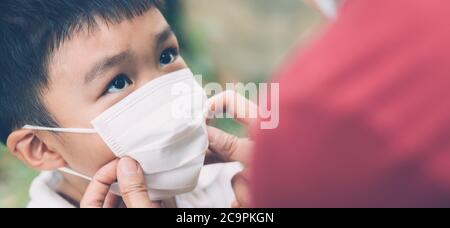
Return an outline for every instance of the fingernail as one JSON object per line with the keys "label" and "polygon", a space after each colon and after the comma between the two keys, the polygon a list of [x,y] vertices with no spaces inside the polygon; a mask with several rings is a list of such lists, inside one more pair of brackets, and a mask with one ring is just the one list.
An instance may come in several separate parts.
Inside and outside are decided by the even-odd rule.
{"label": "fingernail", "polygon": [[119,167],[123,174],[128,175],[133,175],[137,174],[138,170],[138,166],[137,161],[136,163],[133,159],[126,157],[124,158],[122,158],[119,163]]}

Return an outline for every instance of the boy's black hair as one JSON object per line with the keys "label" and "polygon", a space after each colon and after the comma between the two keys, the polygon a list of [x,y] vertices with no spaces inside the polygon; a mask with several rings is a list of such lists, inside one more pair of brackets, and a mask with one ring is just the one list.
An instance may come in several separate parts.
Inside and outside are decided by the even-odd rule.
{"label": "boy's black hair", "polygon": [[0,0],[0,141],[5,143],[9,134],[15,129],[20,128],[25,124],[38,125],[42,126],[57,127],[57,123],[41,102],[42,95],[46,88],[48,81],[48,61],[54,51],[65,41],[69,40],[73,34],[82,29],[86,28],[90,29],[95,28],[98,19],[111,23],[118,23],[124,20],[131,19],[142,14],[153,7],[161,8],[161,0]]}

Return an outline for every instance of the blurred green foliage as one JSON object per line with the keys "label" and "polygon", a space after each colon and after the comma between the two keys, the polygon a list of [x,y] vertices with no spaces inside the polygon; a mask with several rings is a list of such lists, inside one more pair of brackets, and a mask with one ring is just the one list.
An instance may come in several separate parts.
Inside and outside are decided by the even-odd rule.
{"label": "blurred green foliage", "polygon": [[29,186],[32,180],[37,174],[37,173],[29,169],[22,164],[19,160],[15,158],[8,152],[4,146],[0,144],[0,208],[7,207],[25,207],[27,203],[28,199],[28,192]]}

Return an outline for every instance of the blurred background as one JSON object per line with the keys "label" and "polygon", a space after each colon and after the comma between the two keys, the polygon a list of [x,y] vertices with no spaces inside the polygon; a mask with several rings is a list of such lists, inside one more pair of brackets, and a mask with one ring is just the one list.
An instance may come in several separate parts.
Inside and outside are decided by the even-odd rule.
{"label": "blurred background", "polygon": [[[204,81],[224,83],[235,82],[261,82],[266,81],[282,62],[286,60],[290,52],[295,48],[299,48],[310,40],[318,31],[324,21],[316,11],[301,0],[175,0],[167,0],[165,15],[176,32],[182,47],[182,55],[195,73],[201,74],[205,77]],[[28,189],[32,179],[38,174],[23,165],[9,154],[1,144],[0,147],[0,207],[25,207],[28,200]],[[229,132],[242,136],[246,134],[240,126],[229,120],[220,120],[213,124]]]}

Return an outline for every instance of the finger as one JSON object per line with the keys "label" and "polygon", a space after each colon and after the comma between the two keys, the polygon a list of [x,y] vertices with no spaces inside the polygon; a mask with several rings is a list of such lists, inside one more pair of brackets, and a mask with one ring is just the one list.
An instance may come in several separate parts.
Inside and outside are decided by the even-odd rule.
{"label": "finger", "polygon": [[[211,97],[208,101],[208,106],[210,113],[214,115],[226,113],[238,121],[245,125],[249,126],[258,119],[258,106],[253,102],[247,99],[243,96],[234,91],[226,91]],[[208,116],[211,118],[213,116]]]}
{"label": "finger", "polygon": [[125,203],[128,208],[155,208],[160,207],[159,203],[152,202],[149,197],[147,187],[145,181],[144,175],[142,169],[138,163],[134,160],[130,158],[126,157],[120,160],[118,164],[117,173],[118,180],[120,192]]}
{"label": "finger", "polygon": [[248,165],[253,150],[254,144],[251,140],[243,138],[243,139],[237,137],[231,134],[229,134],[219,129],[212,127],[208,127],[208,135],[210,144],[209,149],[214,153],[218,155],[223,161],[227,162],[231,162],[235,161],[243,163],[244,165]]}
{"label": "finger", "polygon": [[80,203],[80,208],[102,208],[104,205],[106,199],[109,192],[110,185],[116,181],[116,168],[119,161],[115,160],[100,169],[95,175],[89,185]]}
{"label": "finger", "polygon": [[250,202],[249,185],[247,176],[245,172],[245,171],[237,174],[233,177],[232,182],[233,189],[235,194],[236,198],[237,205],[239,205],[239,207],[248,207],[248,206]]}
{"label": "finger", "polygon": [[241,206],[237,201],[233,201],[232,205],[231,203],[231,208],[241,208]]}

